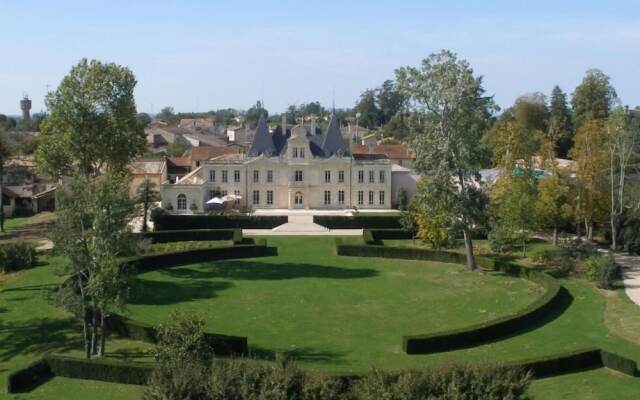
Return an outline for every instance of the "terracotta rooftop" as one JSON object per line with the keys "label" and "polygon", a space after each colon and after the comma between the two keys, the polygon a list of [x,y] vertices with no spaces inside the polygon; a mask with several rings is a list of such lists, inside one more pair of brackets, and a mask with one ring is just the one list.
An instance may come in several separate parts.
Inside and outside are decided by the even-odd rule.
{"label": "terracotta rooftop", "polygon": [[225,154],[229,154],[240,153],[240,148],[236,146],[207,146],[205,147],[194,147],[190,149],[188,156],[191,162],[208,160],[212,158],[218,157]]}
{"label": "terracotta rooftop", "polygon": [[171,166],[184,167],[189,167],[191,166],[191,162],[189,158],[187,157],[167,157],[167,161],[173,165]]}
{"label": "terracotta rooftop", "polygon": [[381,154],[390,159],[415,159],[415,156],[406,144],[377,144],[371,147],[371,152],[369,146],[365,145],[354,144],[352,147],[352,151],[355,156],[369,154]]}
{"label": "terracotta rooftop", "polygon": [[131,162],[127,167],[129,171],[133,174],[162,174],[163,170],[165,167],[165,159],[139,159]]}

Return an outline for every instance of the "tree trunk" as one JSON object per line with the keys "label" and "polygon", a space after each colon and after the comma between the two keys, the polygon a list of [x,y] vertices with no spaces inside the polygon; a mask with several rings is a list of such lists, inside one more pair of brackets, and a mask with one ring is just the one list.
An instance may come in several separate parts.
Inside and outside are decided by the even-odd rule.
{"label": "tree trunk", "polygon": [[593,230],[594,226],[593,225],[593,221],[589,221],[588,225],[587,226],[587,240],[592,241],[593,239]]}
{"label": "tree trunk", "polygon": [[467,266],[468,270],[472,271],[477,269],[475,258],[473,252],[473,246],[472,242],[471,235],[469,228],[465,226],[463,229],[463,233],[464,237],[465,247],[467,262]]}
{"label": "tree trunk", "polygon": [[143,215],[142,230],[143,232],[147,232],[147,218],[148,208],[148,204],[146,201],[143,206]]}
{"label": "tree trunk", "polygon": [[558,245],[558,231],[557,226],[554,226],[553,231],[553,245],[556,246]]}
{"label": "tree trunk", "polygon": [[577,241],[580,242],[582,237],[582,235],[581,222],[578,222],[576,228]]}
{"label": "tree trunk", "polygon": [[97,355],[97,348],[98,330],[97,311],[94,303],[94,305],[92,309],[92,323],[91,344],[91,351],[93,355]]}
{"label": "tree trunk", "polygon": [[81,296],[81,310],[83,317],[83,333],[85,353],[85,358],[90,359],[91,357],[90,337],[89,326],[89,318],[88,311],[86,307],[86,302],[84,294],[84,289],[81,282],[81,278],[79,278],[79,282],[78,284]]}
{"label": "tree trunk", "polygon": [[612,251],[616,251],[617,249],[617,236],[618,232],[617,225],[615,222],[614,218],[611,218],[611,245],[610,247]]}
{"label": "tree trunk", "polygon": [[105,313],[103,310],[100,315],[100,336],[99,357],[103,357],[105,353],[106,335],[107,335],[106,328],[106,320]]}
{"label": "tree trunk", "polygon": [[523,232],[522,239],[522,254],[523,258],[526,257],[526,237]]}

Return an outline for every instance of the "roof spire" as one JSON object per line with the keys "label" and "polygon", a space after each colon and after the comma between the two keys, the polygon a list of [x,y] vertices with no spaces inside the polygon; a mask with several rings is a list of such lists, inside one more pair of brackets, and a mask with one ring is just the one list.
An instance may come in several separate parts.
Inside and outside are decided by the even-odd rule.
{"label": "roof spire", "polygon": [[322,149],[325,157],[329,157],[333,155],[337,155],[340,156],[348,154],[348,148],[346,147],[340,131],[340,128],[336,117],[332,112],[329,122],[327,130],[322,145]]}
{"label": "roof spire", "polygon": [[257,125],[254,136],[248,155],[250,157],[257,157],[261,155],[268,157],[276,155],[277,153],[272,137],[269,133],[264,112],[261,112],[260,118]]}

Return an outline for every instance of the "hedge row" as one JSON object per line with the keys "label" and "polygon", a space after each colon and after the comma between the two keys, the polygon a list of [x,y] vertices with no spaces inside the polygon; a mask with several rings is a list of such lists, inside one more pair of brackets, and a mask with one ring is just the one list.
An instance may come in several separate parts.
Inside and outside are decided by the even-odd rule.
{"label": "hedge row", "polygon": [[177,252],[156,254],[143,256],[132,257],[123,261],[123,268],[133,268],[137,273],[150,271],[152,270],[196,263],[210,261],[235,258],[247,258],[273,255],[278,249],[268,247],[265,245],[238,245],[238,246],[198,249],[194,249]]}
{"label": "hedge row", "polygon": [[338,216],[313,216],[313,222],[330,229],[401,229],[402,227],[400,223],[400,216],[399,212],[397,216],[381,215],[382,216],[372,215]]}
{"label": "hedge row", "polygon": [[372,229],[370,231],[375,241],[384,240],[395,240],[408,239],[412,239],[412,234],[402,229]]}
{"label": "hedge row", "polygon": [[[114,332],[122,337],[150,343],[156,343],[157,337],[155,328],[151,325],[129,319],[123,316],[113,314],[106,318],[107,329],[111,332]],[[205,340],[214,350],[215,355],[222,356],[240,356],[248,354],[248,341],[246,337],[231,336],[204,332]]]}
{"label": "hedge row", "polygon": [[47,363],[44,359],[39,359],[30,364],[25,368],[9,373],[6,379],[6,387],[7,393],[18,393],[28,391],[37,386],[45,382],[53,377],[53,373]]}
{"label": "hedge row", "polygon": [[243,242],[242,229],[189,229],[187,230],[171,230],[148,232],[140,233],[136,235],[143,239],[147,239],[151,241],[151,243],[164,243],[190,241],[207,241],[232,240],[235,244],[239,244]]}
{"label": "hedge row", "polygon": [[288,222],[288,216],[260,216],[238,215],[179,215],[163,214],[157,216],[154,221],[155,229],[159,231],[166,230],[181,230],[204,229],[270,229]]}
{"label": "hedge row", "polygon": [[69,378],[91,380],[125,384],[144,385],[146,384],[150,375],[154,368],[154,364],[146,364],[131,362],[126,362],[104,359],[87,359],[53,355],[45,355],[44,358],[54,376],[60,376]]}
{"label": "hedge row", "polygon": [[603,366],[615,370],[619,372],[627,375],[636,377],[640,375],[637,362],[631,359],[621,356],[617,354],[608,352],[602,349],[600,352]]}
{"label": "hedge row", "polygon": [[[470,347],[502,337],[526,328],[537,322],[544,317],[558,305],[561,299],[560,292],[561,287],[555,279],[542,272],[521,267],[517,265],[477,256],[477,264],[484,268],[503,271],[509,274],[525,278],[541,285],[545,288],[544,294],[531,304],[516,312],[493,320],[460,329],[444,331],[430,334],[403,336],[403,350],[408,354],[426,354]],[[353,256],[395,258],[464,264],[466,260],[464,255],[456,253],[421,249],[375,246],[345,245],[338,242],[337,249],[337,255]]]}

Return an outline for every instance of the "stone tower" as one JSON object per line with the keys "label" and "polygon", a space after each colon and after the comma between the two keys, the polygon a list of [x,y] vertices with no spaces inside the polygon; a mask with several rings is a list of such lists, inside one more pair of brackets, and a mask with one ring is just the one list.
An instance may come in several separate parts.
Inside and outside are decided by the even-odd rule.
{"label": "stone tower", "polygon": [[31,117],[30,112],[32,105],[32,101],[28,98],[29,97],[25,94],[23,98],[20,102],[20,107],[22,111],[22,117],[25,124],[30,124],[31,122]]}

